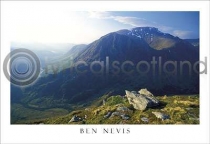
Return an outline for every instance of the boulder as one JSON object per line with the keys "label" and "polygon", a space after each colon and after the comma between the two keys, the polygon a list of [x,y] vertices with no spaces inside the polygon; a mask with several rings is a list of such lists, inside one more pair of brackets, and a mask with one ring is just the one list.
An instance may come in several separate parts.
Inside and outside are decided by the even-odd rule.
{"label": "boulder", "polygon": [[194,109],[192,108],[186,108],[186,110],[189,110],[187,111]]}
{"label": "boulder", "polygon": [[117,109],[117,111],[126,112],[131,112],[131,110],[129,108],[121,106],[120,105]]}
{"label": "boulder", "polygon": [[121,114],[120,112],[116,111],[112,113],[111,117],[118,116],[122,115]]}
{"label": "boulder", "polygon": [[189,120],[195,121],[199,121],[199,118],[189,118]]}
{"label": "boulder", "polygon": [[139,92],[139,94],[135,93],[137,92],[131,91],[127,91],[126,89],[125,93],[126,91],[126,96],[130,104],[132,104],[135,109],[140,110],[145,110],[147,108],[154,107],[159,105],[159,101],[155,98],[151,92],[147,91],[147,89],[141,89]]}
{"label": "boulder", "polygon": [[74,115],[69,122],[69,123],[73,122],[77,122],[82,120],[83,119],[79,117]]}
{"label": "boulder", "polygon": [[122,114],[121,117],[123,120],[127,120],[130,119],[130,116],[125,114]]}
{"label": "boulder", "polygon": [[141,118],[141,119],[143,122],[148,123],[149,122],[148,118],[144,117]]}
{"label": "boulder", "polygon": [[110,117],[112,113],[110,112],[108,112],[105,116],[104,114],[104,118],[109,118]]}
{"label": "boulder", "polygon": [[200,120],[198,119],[200,118],[196,117],[196,115],[190,112],[187,113],[187,114],[189,118],[189,120],[198,121]]}
{"label": "boulder", "polygon": [[160,112],[152,112],[156,117],[163,120],[170,119],[170,116]]}
{"label": "boulder", "polygon": [[154,97],[154,95],[149,91],[145,88],[146,89],[143,89],[139,90],[139,94],[141,95],[145,95],[149,97],[149,96]]}
{"label": "boulder", "polygon": [[85,108],[85,111],[90,111],[90,108]]}
{"label": "boulder", "polygon": [[103,106],[107,105],[106,104],[106,102],[104,98],[103,100]]}

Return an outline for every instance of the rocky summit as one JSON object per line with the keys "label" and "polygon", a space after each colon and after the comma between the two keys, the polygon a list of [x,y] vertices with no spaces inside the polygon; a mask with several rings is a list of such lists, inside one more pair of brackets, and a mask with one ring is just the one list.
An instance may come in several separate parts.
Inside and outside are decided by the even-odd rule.
{"label": "rocky summit", "polygon": [[126,96],[130,104],[132,104],[135,109],[140,110],[145,110],[146,108],[158,106],[159,105],[159,101],[155,98],[153,94],[146,89],[142,89],[139,91],[139,95],[137,92],[133,91],[127,91],[126,89],[125,93],[126,91]]}

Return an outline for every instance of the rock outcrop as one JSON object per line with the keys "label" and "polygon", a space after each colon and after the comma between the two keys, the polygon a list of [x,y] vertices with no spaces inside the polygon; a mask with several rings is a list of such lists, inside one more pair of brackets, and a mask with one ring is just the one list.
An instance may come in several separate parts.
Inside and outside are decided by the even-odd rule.
{"label": "rock outcrop", "polygon": [[141,89],[139,92],[140,95],[144,95],[152,97],[154,97],[152,93],[146,89]]}
{"label": "rock outcrop", "polygon": [[126,89],[125,93],[126,91],[126,96],[130,104],[132,104],[135,109],[140,110],[145,110],[147,108],[154,107],[159,105],[159,101],[155,98],[153,94],[146,89],[142,89],[139,91],[139,95],[137,92],[133,91],[127,91]]}
{"label": "rock outcrop", "polygon": [[82,120],[82,118],[75,115],[74,115],[69,122],[69,123],[74,122],[78,122]]}
{"label": "rock outcrop", "polygon": [[146,123],[150,122],[149,121],[148,118],[144,117],[142,117],[141,120],[142,121]]}
{"label": "rock outcrop", "polygon": [[117,111],[126,112],[132,112],[129,108],[121,106],[120,105],[117,109]]}
{"label": "rock outcrop", "polygon": [[152,112],[156,117],[163,120],[170,119],[170,116],[160,112]]}
{"label": "rock outcrop", "polygon": [[112,113],[110,112],[109,112],[103,117],[105,118],[109,118],[110,117]]}
{"label": "rock outcrop", "polygon": [[120,115],[123,120],[127,120],[130,119],[130,116],[125,114],[121,114],[123,115]]}
{"label": "rock outcrop", "polygon": [[115,110],[117,111],[112,112],[108,112],[105,116],[104,114],[104,118],[112,118],[118,116],[116,117],[121,117],[122,120],[126,120],[130,119],[130,116],[127,114],[134,112],[128,108],[124,106],[117,106],[119,107]]}
{"label": "rock outcrop", "polygon": [[121,114],[120,112],[116,111],[112,113],[111,117],[118,116],[122,115]]}

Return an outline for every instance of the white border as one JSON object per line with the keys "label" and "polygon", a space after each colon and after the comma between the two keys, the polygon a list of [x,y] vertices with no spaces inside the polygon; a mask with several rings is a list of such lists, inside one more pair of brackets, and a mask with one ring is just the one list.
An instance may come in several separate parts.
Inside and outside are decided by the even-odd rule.
{"label": "white border", "polygon": [[[4,143],[74,143],[192,143],[209,143],[209,75],[204,74],[200,76],[200,119],[201,117],[200,125],[176,125],[178,126],[170,125],[114,125],[110,126],[106,125],[84,125],[86,126],[77,125],[10,125],[10,84],[4,76],[3,71],[1,67],[1,108],[1,142]],[[6,19],[9,16],[5,12],[6,9],[10,9],[12,5],[25,5],[34,7],[38,7],[39,5],[46,6],[46,11],[48,7],[67,7],[74,11],[126,11],[196,11],[200,11],[200,59],[204,61],[204,58],[209,56],[209,3],[208,1],[155,1],[110,1],[104,2],[88,1],[90,2],[74,1],[70,2],[66,1],[58,2],[60,1],[53,1],[49,2],[45,1],[32,1],[28,2],[24,1],[20,1],[16,2],[12,1],[7,2],[1,0],[1,66],[3,65],[3,61],[10,49],[10,36],[9,25]],[[101,133],[91,135],[79,134],[79,127],[94,127],[100,130],[102,127],[125,128],[131,128],[131,134],[109,134],[105,135]],[[208,66],[208,73],[209,71],[209,64]]]}

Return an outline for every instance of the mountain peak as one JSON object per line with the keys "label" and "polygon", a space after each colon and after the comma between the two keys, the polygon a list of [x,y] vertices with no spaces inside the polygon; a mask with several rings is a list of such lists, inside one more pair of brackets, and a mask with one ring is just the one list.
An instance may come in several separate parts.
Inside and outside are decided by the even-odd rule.
{"label": "mountain peak", "polygon": [[129,30],[125,29],[117,31],[116,33],[123,35],[124,35],[137,39],[142,39],[147,42],[150,46],[151,47],[158,50],[162,50],[161,49],[173,47],[176,43],[180,41],[181,40],[177,37],[174,37],[174,36],[167,33],[162,33],[164,32],[159,31],[159,29],[154,27],[136,27]]}
{"label": "mountain peak", "polygon": [[152,27],[134,27],[136,28],[132,28],[131,31],[157,31],[155,32],[159,31],[158,28]]}
{"label": "mountain peak", "polygon": [[127,29],[123,29],[116,32],[119,34],[128,35],[136,36],[140,38],[140,37],[142,38],[147,35],[160,35],[169,37],[173,38],[177,38],[167,33],[162,33],[164,32],[159,31],[159,29],[155,27],[136,27],[129,30]]}

